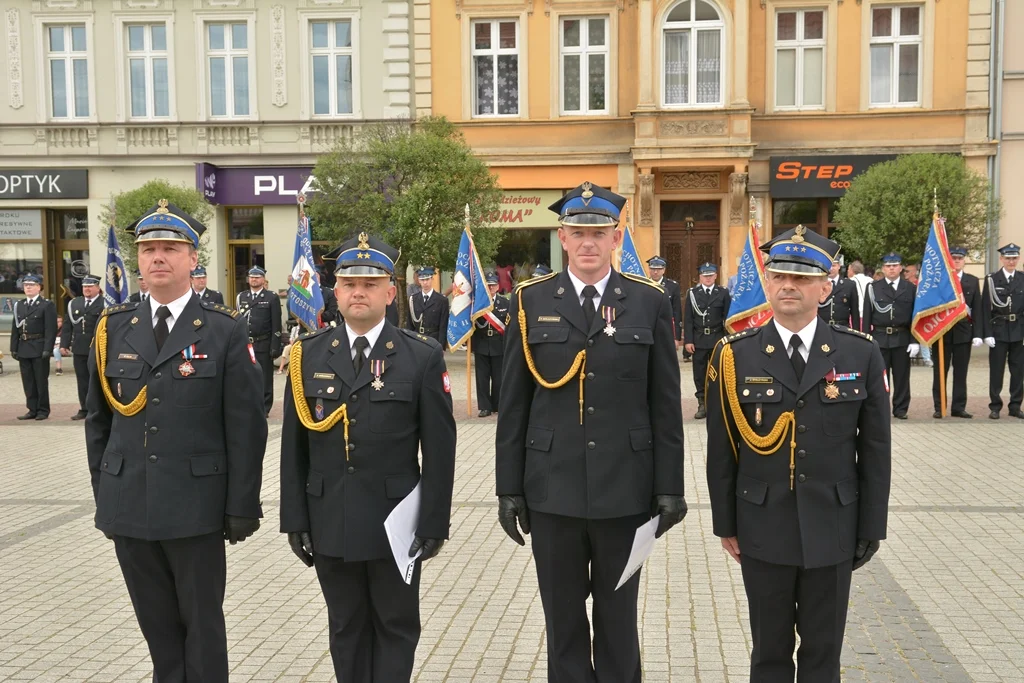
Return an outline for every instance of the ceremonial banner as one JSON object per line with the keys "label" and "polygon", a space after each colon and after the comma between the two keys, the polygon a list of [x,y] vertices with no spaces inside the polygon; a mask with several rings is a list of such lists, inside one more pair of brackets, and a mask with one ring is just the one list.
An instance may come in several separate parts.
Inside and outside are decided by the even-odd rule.
{"label": "ceremonial banner", "polygon": [[758,239],[756,222],[751,219],[748,237],[738,268],[736,286],[731,294],[732,300],[730,308],[731,314],[726,321],[726,328],[731,334],[745,329],[763,326],[772,318],[772,310],[764,288],[764,267]]}
{"label": "ceremonial banner", "polygon": [[126,302],[129,296],[128,280],[120,248],[112,225],[108,229],[107,259],[104,274],[104,298],[106,306],[113,306]]}
{"label": "ceremonial banner", "polygon": [[648,277],[633,240],[631,228],[627,225],[623,230],[623,239],[621,247],[621,251],[619,269],[620,272],[635,275],[642,277]]}
{"label": "ceremonial banner", "polygon": [[323,295],[320,286],[319,275],[315,267],[312,252],[309,218],[301,210],[298,224],[294,252],[294,263],[288,295],[288,312],[308,331],[316,331],[321,325],[320,316],[324,309]]}
{"label": "ceremonial banner", "polygon": [[952,266],[943,219],[935,213],[920,269],[911,328],[913,335],[922,344],[931,345],[968,313],[960,282]]}
{"label": "ceremonial banner", "polygon": [[475,320],[491,312],[494,304],[485,281],[483,271],[468,228],[462,234],[453,279],[452,300],[447,332],[447,340],[450,348],[454,348],[463,344],[473,333]]}

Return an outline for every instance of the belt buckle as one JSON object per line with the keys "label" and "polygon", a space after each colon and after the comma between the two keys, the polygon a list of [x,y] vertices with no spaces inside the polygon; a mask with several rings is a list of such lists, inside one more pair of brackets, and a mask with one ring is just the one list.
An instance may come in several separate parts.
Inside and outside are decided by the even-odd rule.
{"label": "belt buckle", "polygon": [[251,336],[248,337],[248,342],[250,343],[254,343],[254,338]]}
{"label": "belt buckle", "polygon": [[709,336],[712,334],[711,329],[712,328],[706,327],[704,329],[704,335]]}
{"label": "belt buckle", "polygon": [[886,334],[889,335],[895,334],[894,333],[895,327],[886,327]]}
{"label": "belt buckle", "polygon": [[425,328],[421,325],[419,328],[419,332],[420,334],[424,334],[425,332]]}
{"label": "belt buckle", "polygon": [[1008,320],[1011,322],[1016,322],[1017,318],[1017,315],[1015,314],[1011,314],[1008,316]]}
{"label": "belt buckle", "polygon": [[23,341],[27,341],[28,340],[28,336],[27,333],[23,333],[21,336],[21,340]]}
{"label": "belt buckle", "polygon": [[494,333],[494,330],[489,328],[487,331],[487,336],[491,337]]}

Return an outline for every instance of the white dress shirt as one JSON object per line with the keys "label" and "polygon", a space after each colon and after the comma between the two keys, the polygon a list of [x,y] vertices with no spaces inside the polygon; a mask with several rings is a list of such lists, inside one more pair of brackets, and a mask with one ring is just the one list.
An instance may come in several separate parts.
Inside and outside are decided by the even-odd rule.
{"label": "white dress shirt", "polygon": [[887,283],[895,290],[893,291],[897,290],[898,286],[899,279],[895,280],[890,280],[886,279]]}
{"label": "white dress shirt", "polygon": [[1008,281],[1010,281],[1014,275],[1016,271],[1008,271],[1004,268],[1003,270],[1004,276],[1007,280]]}
{"label": "white dress shirt", "polygon": [[791,357],[791,349],[789,345],[792,337],[794,334],[798,335],[801,341],[800,352],[805,361],[808,359],[810,347],[813,342],[814,337],[818,320],[816,315],[807,326],[795,333],[782,326],[776,319],[772,319],[774,324],[786,349],[787,355]]}
{"label": "white dress shirt", "polygon": [[355,340],[360,336],[365,337],[369,344],[365,351],[365,357],[368,358],[374,346],[382,331],[386,318],[382,318],[381,321],[366,333],[361,335],[355,332],[347,322],[345,324],[350,346],[350,357],[353,361],[357,352],[354,346]]}
{"label": "white dress shirt", "polygon": [[182,313],[185,307],[194,294],[190,288],[186,293],[177,299],[166,304],[162,304],[154,298],[151,301],[152,324],[154,329],[159,320],[157,313],[158,308],[162,305],[166,305],[171,314],[167,319],[168,333],[172,330],[175,323]]}
{"label": "white dress shirt", "polygon": [[[597,295],[593,299],[593,305],[596,310],[599,305],[610,278],[611,268],[608,273],[598,282],[593,285],[597,291]],[[580,304],[583,305],[583,290],[586,284],[573,274],[571,268],[566,271],[568,274],[578,297]]]}

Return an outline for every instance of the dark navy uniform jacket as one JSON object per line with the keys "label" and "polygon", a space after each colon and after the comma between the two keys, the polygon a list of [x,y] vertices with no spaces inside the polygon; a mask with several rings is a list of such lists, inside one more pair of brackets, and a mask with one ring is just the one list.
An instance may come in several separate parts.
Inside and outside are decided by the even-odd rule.
{"label": "dark navy uniform jacket", "polygon": [[101,293],[90,305],[83,296],[76,297],[69,302],[64,316],[60,333],[60,347],[70,349],[74,355],[89,355],[96,324],[104,309],[104,299]]}

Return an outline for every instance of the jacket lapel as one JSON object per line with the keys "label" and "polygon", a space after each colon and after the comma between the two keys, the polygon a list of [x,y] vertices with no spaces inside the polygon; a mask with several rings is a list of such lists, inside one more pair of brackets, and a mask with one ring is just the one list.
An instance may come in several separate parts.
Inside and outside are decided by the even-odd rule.
{"label": "jacket lapel", "polygon": [[797,394],[797,398],[801,397],[816,385],[828,372],[834,368],[834,364],[830,357],[835,351],[835,345],[832,332],[828,325],[819,320],[817,324],[813,342],[809,351],[806,367]]}
{"label": "jacket lapel", "polygon": [[200,339],[197,330],[205,323],[205,312],[195,295],[189,297],[185,306],[172,328],[168,337],[163,346],[158,352],[154,366],[159,365],[178,354],[184,349]]}
{"label": "jacket lapel", "polygon": [[559,300],[554,309],[559,313],[575,327],[589,337],[589,331],[585,323],[584,313],[574,286],[566,271],[563,271],[557,278],[558,287],[554,296]]}
{"label": "jacket lapel", "polygon": [[762,366],[766,373],[777,380],[786,387],[795,393],[798,393],[799,386],[795,372],[788,356],[786,348],[773,322],[764,325],[764,330],[761,335],[761,348],[763,355]]}
{"label": "jacket lapel", "polygon": [[355,380],[353,365],[351,359],[351,348],[347,336],[347,327],[343,324],[336,327],[331,335],[330,354],[328,364],[347,386],[352,387]]}
{"label": "jacket lapel", "polygon": [[126,336],[126,341],[150,367],[156,367],[157,351],[152,323],[152,312],[148,298],[136,308],[131,325],[131,329]]}

